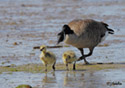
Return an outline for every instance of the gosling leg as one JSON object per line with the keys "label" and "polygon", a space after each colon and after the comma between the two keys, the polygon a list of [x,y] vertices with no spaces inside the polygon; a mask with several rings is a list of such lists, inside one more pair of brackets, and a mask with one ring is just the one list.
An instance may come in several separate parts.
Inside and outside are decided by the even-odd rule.
{"label": "gosling leg", "polygon": [[68,68],[68,64],[66,64],[66,68],[67,72],[69,69]]}
{"label": "gosling leg", "polygon": [[75,66],[76,62],[76,60],[73,65],[73,70],[76,70],[76,64]]}
{"label": "gosling leg", "polygon": [[52,67],[53,71],[55,71],[55,66],[56,62],[55,61]]}
{"label": "gosling leg", "polygon": [[47,72],[47,64],[45,64],[45,72]]}

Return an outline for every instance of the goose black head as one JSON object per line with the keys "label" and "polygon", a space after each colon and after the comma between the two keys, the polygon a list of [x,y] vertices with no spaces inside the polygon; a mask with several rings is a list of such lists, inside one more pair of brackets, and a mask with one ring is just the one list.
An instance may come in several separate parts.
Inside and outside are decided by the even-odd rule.
{"label": "goose black head", "polygon": [[74,33],[70,28],[68,25],[64,25],[61,32],[59,33],[58,34],[58,40],[57,44],[58,44],[64,40],[65,36],[65,35],[69,34],[73,34]]}
{"label": "goose black head", "polygon": [[64,25],[63,28],[64,33],[67,34],[73,34],[74,33],[73,30],[72,31],[68,25]]}

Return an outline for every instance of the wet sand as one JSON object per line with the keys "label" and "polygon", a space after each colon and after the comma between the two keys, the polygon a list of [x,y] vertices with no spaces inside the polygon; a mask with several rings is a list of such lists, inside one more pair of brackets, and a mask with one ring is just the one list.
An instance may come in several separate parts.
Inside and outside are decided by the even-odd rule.
{"label": "wet sand", "polygon": [[[35,1],[31,0],[0,0],[0,57],[0,66],[17,66],[31,64],[42,64],[39,58],[40,51],[32,49],[35,46],[39,46],[43,44],[50,46],[56,44],[57,39],[56,35],[61,29],[63,25],[74,19],[78,18],[86,19],[91,18],[99,21],[103,21],[109,24],[109,27],[115,30],[115,35],[109,35],[106,40],[97,47],[96,47],[92,56],[87,58],[88,61],[93,64],[94,63],[125,63],[125,32],[124,28],[125,22],[124,23],[125,15],[125,1],[123,0],[94,0],[74,0],[70,1],[64,0],[39,0]],[[77,84],[80,87],[85,86],[85,88],[105,88],[105,86],[108,88],[121,88],[125,87],[125,81],[124,76],[125,70],[122,68],[118,68],[112,69],[106,68],[108,69],[104,69],[97,71],[75,71],[77,72],[69,71],[70,72],[64,71],[56,71],[54,77],[49,71],[47,74],[39,72],[35,73],[27,72],[21,72],[23,71],[16,72],[15,70],[10,74],[8,74],[9,71],[2,72],[0,75],[0,82],[1,88],[12,88],[20,84],[28,84],[33,86],[37,88],[41,87],[46,88],[50,86],[58,88],[58,87],[75,88]],[[72,50],[76,53],[78,58],[80,56],[80,52],[74,47],[71,46],[69,47],[50,49],[49,50],[54,52],[57,56],[57,63],[62,63],[62,59],[61,57],[63,52],[67,50]],[[123,85],[118,85],[110,86],[106,84],[108,82],[121,82]],[[52,83],[46,83],[48,78],[50,80],[52,76]],[[64,77],[68,74],[70,79]],[[85,53],[89,53],[87,49],[85,49]],[[77,63],[83,64],[83,60]],[[75,78],[73,74],[77,75]],[[84,74],[82,78],[81,74]],[[41,81],[45,78],[45,81]],[[64,80],[70,80],[65,82]]]}

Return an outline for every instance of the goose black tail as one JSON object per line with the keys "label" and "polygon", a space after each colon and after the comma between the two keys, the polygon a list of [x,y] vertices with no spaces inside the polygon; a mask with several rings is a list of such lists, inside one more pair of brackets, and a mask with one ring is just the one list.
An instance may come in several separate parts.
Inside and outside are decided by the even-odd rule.
{"label": "goose black tail", "polygon": [[109,29],[108,27],[109,25],[103,22],[101,22],[106,28],[109,34],[114,34],[114,30],[113,29]]}
{"label": "goose black tail", "polygon": [[114,30],[107,28],[109,34],[114,34]]}

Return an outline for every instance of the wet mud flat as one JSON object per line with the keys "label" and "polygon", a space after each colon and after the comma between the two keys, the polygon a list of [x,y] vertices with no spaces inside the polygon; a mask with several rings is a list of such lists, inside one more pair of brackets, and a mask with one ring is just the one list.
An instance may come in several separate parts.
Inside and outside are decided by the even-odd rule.
{"label": "wet mud flat", "polygon": [[69,66],[70,70],[68,72],[63,64],[57,64],[56,67],[56,71],[52,71],[52,69],[51,68],[47,68],[49,69],[46,73],[44,70],[44,66],[41,64],[31,64],[20,66],[0,67],[1,71],[0,78],[1,84],[0,82],[2,88],[6,87],[7,88],[13,88],[17,86],[22,84],[26,84],[30,85],[34,88],[49,88],[47,87],[57,88],[61,87],[62,88],[77,88],[75,87],[82,88],[82,87],[89,88],[121,88],[125,87],[125,77],[124,79],[125,73],[124,75],[125,69],[125,64],[123,63],[115,64],[108,63],[103,64],[93,64],[89,65],[77,64],[76,69],[77,67],[76,71],[73,71],[72,69],[72,65]]}
{"label": "wet mud flat", "polygon": [[[28,84],[35,88],[49,88],[47,87],[56,88],[77,88],[77,87],[81,88],[85,87],[86,88],[125,88],[125,80],[124,76],[125,70],[124,71],[125,53],[124,55],[125,49],[125,32],[124,28],[125,22],[124,23],[125,15],[125,0],[86,0],[74,0],[70,1],[64,0],[36,0],[38,1],[30,0],[0,0],[0,84],[1,88],[13,88],[21,84]],[[44,67],[41,62],[39,58],[40,51],[32,49],[35,46],[39,46],[44,44],[50,46],[56,44],[57,39],[56,34],[60,31],[62,26],[72,20],[78,18],[86,19],[89,18],[108,23],[111,28],[115,30],[115,34],[107,37],[107,39],[97,47],[96,47],[92,56],[86,59],[93,65],[83,65],[83,61],[78,62],[77,69],[76,71],[72,71],[72,64],[70,67],[71,71],[65,71],[65,67],[62,63],[62,53],[67,50],[73,50],[76,54],[78,58],[80,56],[80,52],[75,48],[71,46],[67,47],[51,49],[48,49],[57,55],[57,69],[54,73],[49,67],[49,71],[47,73],[43,71]],[[85,49],[85,52],[88,53],[88,49]],[[104,63],[111,63],[109,64],[102,64]],[[99,64],[93,64],[97,62]]]}

